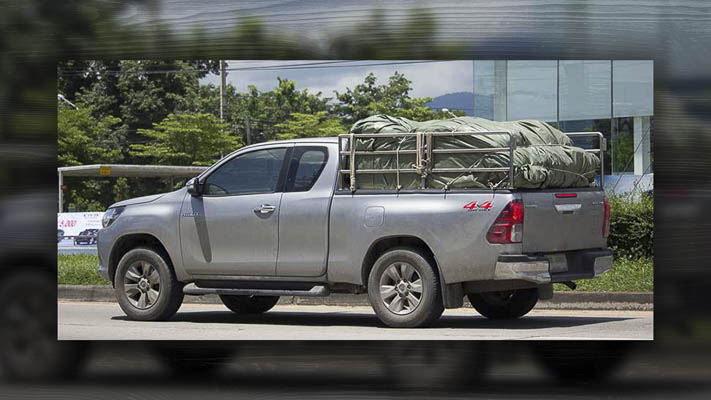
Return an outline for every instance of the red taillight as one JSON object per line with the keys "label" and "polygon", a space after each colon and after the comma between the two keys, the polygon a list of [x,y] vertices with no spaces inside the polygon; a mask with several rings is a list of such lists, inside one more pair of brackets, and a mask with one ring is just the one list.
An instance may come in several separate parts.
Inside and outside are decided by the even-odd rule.
{"label": "red taillight", "polygon": [[607,197],[604,197],[604,214],[602,232],[603,238],[607,238],[609,234],[610,226],[610,206]]}
{"label": "red taillight", "polygon": [[521,242],[523,231],[523,203],[519,198],[512,201],[503,209],[494,222],[487,233],[487,240],[491,243],[516,243]]}
{"label": "red taillight", "polygon": [[555,196],[557,198],[573,198],[577,197],[577,194],[575,193],[556,193]]}

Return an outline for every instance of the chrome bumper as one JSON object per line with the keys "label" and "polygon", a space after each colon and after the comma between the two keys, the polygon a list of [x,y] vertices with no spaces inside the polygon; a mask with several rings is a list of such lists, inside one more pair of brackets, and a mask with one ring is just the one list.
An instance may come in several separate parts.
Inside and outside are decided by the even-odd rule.
{"label": "chrome bumper", "polygon": [[497,261],[495,269],[494,280],[524,280],[537,283],[549,283],[551,280],[549,269],[549,262],[546,260],[533,260],[529,261]]}
{"label": "chrome bumper", "polygon": [[611,269],[613,264],[612,250],[607,249],[597,249],[548,254],[540,256],[518,255],[501,255],[495,264],[494,280],[522,280],[540,284],[556,282],[561,282],[580,279],[588,279],[598,277]]}

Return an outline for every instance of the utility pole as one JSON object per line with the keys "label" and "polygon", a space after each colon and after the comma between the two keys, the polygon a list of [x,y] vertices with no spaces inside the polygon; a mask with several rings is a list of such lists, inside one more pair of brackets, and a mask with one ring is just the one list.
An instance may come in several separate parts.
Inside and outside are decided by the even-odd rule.
{"label": "utility pole", "polygon": [[220,88],[220,116],[221,122],[224,122],[224,110],[225,102],[226,80],[226,72],[225,70],[226,64],[224,60],[220,60],[220,81],[221,79]]}
{"label": "utility pole", "polygon": [[251,143],[251,129],[249,119],[249,117],[246,117],[245,120],[245,141],[247,145],[250,145]]}

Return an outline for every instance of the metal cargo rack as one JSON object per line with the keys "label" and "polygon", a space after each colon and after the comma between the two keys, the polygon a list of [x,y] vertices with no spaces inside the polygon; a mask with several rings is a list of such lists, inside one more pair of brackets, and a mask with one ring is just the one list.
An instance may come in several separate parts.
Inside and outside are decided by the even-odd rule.
{"label": "metal cargo rack", "polygon": [[585,149],[586,152],[594,153],[598,155],[600,162],[600,187],[604,187],[604,154],[606,150],[606,140],[601,132],[594,131],[596,132],[574,132],[564,133],[568,136],[572,138],[579,137],[585,137],[585,136],[598,138],[598,149]]}
{"label": "metal cargo rack", "polygon": [[[338,136],[339,156],[339,190],[348,189],[353,192],[357,189],[357,174],[396,174],[396,189],[401,190],[400,174],[416,174],[420,176],[420,189],[426,189],[427,175],[434,173],[471,173],[508,172],[508,186],[503,188],[514,189],[514,151],[516,147],[515,139],[512,133],[508,131],[465,131],[463,132],[424,132],[361,134],[343,134]],[[509,165],[505,167],[440,168],[432,168],[433,154],[499,153],[500,152],[509,152]],[[447,149],[439,149],[434,147],[434,137],[446,136],[450,137],[463,136],[486,136],[489,135],[508,135],[508,147],[500,147]],[[415,149],[377,150],[356,150],[355,139],[400,138],[402,143],[409,139],[415,138]],[[396,155],[395,168],[383,169],[357,169],[356,157],[361,156],[375,156],[378,155]],[[604,181],[604,156],[605,140],[601,132],[573,132],[566,135],[573,137],[594,136],[599,138],[599,148],[585,150],[589,152],[598,153],[601,161],[601,187]],[[416,155],[416,161],[411,168],[400,168],[399,155]],[[345,177],[349,177],[349,186],[345,187]]]}

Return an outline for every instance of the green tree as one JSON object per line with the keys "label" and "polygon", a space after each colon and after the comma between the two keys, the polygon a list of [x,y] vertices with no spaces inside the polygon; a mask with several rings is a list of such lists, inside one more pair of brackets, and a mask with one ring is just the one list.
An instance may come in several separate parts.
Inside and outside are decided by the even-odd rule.
{"label": "green tree", "polygon": [[121,158],[120,139],[116,133],[116,127],[120,122],[119,118],[108,116],[99,119],[92,115],[92,110],[80,103],[78,109],[69,108],[64,106],[59,107],[57,119],[58,149],[58,161],[60,166],[73,166],[77,165],[115,162]]}
{"label": "green tree", "polygon": [[290,119],[283,123],[278,124],[274,127],[278,128],[277,139],[291,139],[300,138],[337,136],[346,132],[346,130],[337,119],[329,117],[326,111],[321,111],[314,114],[292,113]]}
{"label": "green tree", "polygon": [[[396,72],[388,78],[388,84],[377,85],[377,79],[373,73],[366,76],[363,83],[356,85],[354,89],[348,88],[342,93],[335,91],[336,97],[339,102],[335,107],[335,112],[340,115],[344,124],[350,125],[359,120],[377,114],[386,114],[398,117],[403,117],[419,121],[434,119],[449,118],[453,117],[438,110],[433,110],[425,105],[433,99],[428,97],[420,98],[410,98],[411,82],[403,74]],[[450,112],[457,116],[465,115],[464,111],[454,110]]]}
{"label": "green tree", "polygon": [[129,188],[128,179],[125,177],[120,177],[116,179],[112,189],[114,198],[116,202],[125,200],[129,198]]}
{"label": "green tree", "polygon": [[[112,163],[121,159],[121,132],[118,126],[120,121],[117,117],[108,116],[101,118],[93,117],[91,108],[81,103],[78,104],[79,109],[74,109],[60,102],[57,117],[57,158],[59,166],[70,166],[101,163]],[[102,210],[113,201],[110,181],[89,179],[65,178],[65,183],[71,188],[66,195],[66,205],[81,211],[97,211]]]}
{"label": "green tree", "polygon": [[170,114],[162,121],[154,125],[154,129],[139,129],[138,134],[152,139],[149,143],[131,144],[131,156],[141,159],[147,159],[153,163],[175,165],[210,165],[216,161],[222,156],[240,147],[243,143],[238,138],[228,135],[219,119],[212,114],[200,113],[188,113],[184,114]]}
{"label": "green tree", "polygon": [[295,81],[284,79],[277,77],[278,85],[273,91],[260,91],[254,86],[250,85],[246,93],[237,94],[234,101],[228,101],[229,114],[236,132],[244,132],[245,119],[249,119],[251,131],[250,143],[272,140],[276,139],[280,130],[276,125],[287,122],[294,113],[313,114],[323,111],[329,114],[332,108],[329,104],[330,98],[323,98],[321,93],[310,93],[307,89],[297,90]]}

